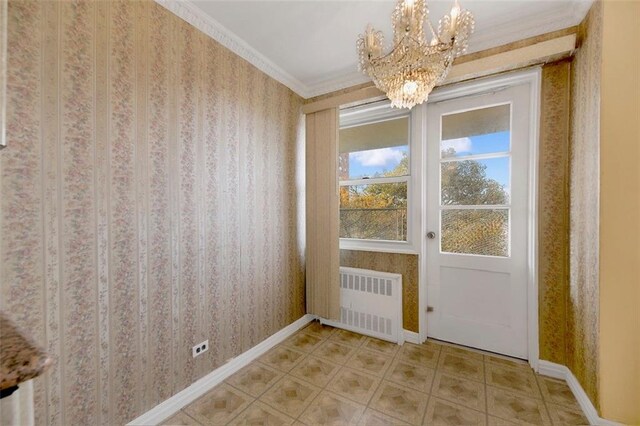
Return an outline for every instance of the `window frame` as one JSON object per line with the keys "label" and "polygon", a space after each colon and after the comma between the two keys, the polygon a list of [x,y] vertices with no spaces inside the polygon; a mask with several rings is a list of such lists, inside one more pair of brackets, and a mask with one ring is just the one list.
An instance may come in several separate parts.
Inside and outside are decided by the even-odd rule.
{"label": "window frame", "polygon": [[420,193],[422,184],[423,171],[421,166],[422,162],[422,140],[426,133],[423,129],[426,118],[425,104],[417,106],[411,110],[391,108],[390,101],[384,100],[364,105],[341,109],[340,114],[339,130],[347,128],[407,117],[409,122],[409,139],[408,143],[409,161],[409,175],[405,176],[359,179],[338,180],[338,191],[342,186],[361,185],[380,183],[407,183],[407,240],[403,241],[348,238],[340,238],[339,249],[381,252],[419,254],[420,250],[420,238],[422,226],[421,219],[421,208],[422,198]]}
{"label": "window frame", "polygon": [[[461,109],[444,114],[439,117],[440,123],[440,132],[438,144],[442,144],[443,122],[443,117],[450,115],[459,114],[482,109],[496,107],[505,105],[509,105],[509,149],[506,151],[498,151],[489,153],[465,155],[457,157],[443,157],[441,145],[439,149],[438,174],[439,191],[438,196],[439,209],[438,207],[438,249],[440,254],[466,256],[471,256],[500,259],[503,258],[507,259],[511,258],[512,234],[512,222],[511,218],[512,210],[512,194],[510,189],[509,194],[509,202],[506,204],[485,204],[481,205],[475,204],[453,204],[447,205],[442,203],[442,165],[445,163],[452,163],[470,160],[481,160],[501,158],[507,158],[509,166],[509,188],[512,188],[513,141],[512,137],[513,115],[513,101],[506,101],[504,102],[493,103],[478,107]],[[507,231],[508,235],[507,238],[508,242],[507,255],[503,256],[495,255],[486,255],[474,253],[449,252],[442,249],[443,231],[442,233],[443,213],[447,210],[506,210],[508,223]]]}

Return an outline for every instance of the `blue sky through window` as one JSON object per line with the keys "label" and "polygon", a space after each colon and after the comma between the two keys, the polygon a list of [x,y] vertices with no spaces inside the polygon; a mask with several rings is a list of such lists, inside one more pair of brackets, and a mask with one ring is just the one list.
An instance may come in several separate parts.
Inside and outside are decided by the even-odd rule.
{"label": "blue sky through window", "polygon": [[[443,140],[441,143],[441,148],[444,158],[460,157],[472,155],[506,152],[510,151],[510,131],[504,131],[494,133],[467,137],[456,139]],[[487,177],[495,180],[508,190],[509,186],[510,165],[508,157],[497,158],[481,160],[474,160],[487,166],[485,170]],[[445,154],[444,152],[451,148],[456,151],[454,155]]]}
{"label": "blue sky through window", "polygon": [[403,158],[408,152],[408,146],[397,146],[377,149],[353,152],[349,153],[349,175],[350,179],[356,179],[366,177],[373,177],[390,171],[396,168]]}
{"label": "blue sky through window", "polygon": [[[373,177],[392,170],[397,167],[404,155],[408,155],[408,146],[398,146],[354,152],[349,153],[349,179],[356,179],[364,177]],[[503,152],[510,152],[510,131],[500,132],[456,139],[443,140],[441,146],[442,151],[452,148],[456,151],[454,155],[442,155],[446,158]],[[509,184],[510,166],[508,157],[502,157],[477,161],[487,166],[485,170],[487,177],[495,180],[509,190]]]}

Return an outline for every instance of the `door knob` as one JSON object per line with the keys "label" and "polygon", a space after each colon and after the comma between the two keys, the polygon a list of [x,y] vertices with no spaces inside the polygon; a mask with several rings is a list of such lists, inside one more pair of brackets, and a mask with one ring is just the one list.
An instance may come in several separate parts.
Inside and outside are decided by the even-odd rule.
{"label": "door knob", "polygon": [[427,238],[432,239],[434,239],[436,237],[436,233],[432,231],[431,231],[427,233]]}

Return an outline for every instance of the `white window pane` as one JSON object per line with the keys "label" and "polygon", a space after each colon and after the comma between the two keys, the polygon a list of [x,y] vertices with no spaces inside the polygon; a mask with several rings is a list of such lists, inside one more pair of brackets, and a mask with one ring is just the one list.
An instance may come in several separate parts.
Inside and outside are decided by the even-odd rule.
{"label": "white window pane", "polygon": [[510,158],[506,156],[496,158],[477,160],[464,160],[444,162],[441,165],[441,205],[500,205],[509,203],[510,179]]}
{"label": "white window pane", "polygon": [[442,135],[440,147],[442,158],[449,158],[481,154],[486,154],[510,151],[510,104],[445,115],[442,118]]}
{"label": "white window pane", "polygon": [[348,238],[378,240],[407,241],[407,182],[400,183],[377,183],[361,185],[340,186],[340,238]]}
{"label": "white window pane", "polygon": [[509,257],[509,209],[473,209],[469,210],[454,209],[442,211],[441,224],[441,252]]}
{"label": "white window pane", "polygon": [[395,119],[341,129],[339,135],[339,172],[340,180],[395,176],[405,176],[409,174],[409,117],[403,117]]}

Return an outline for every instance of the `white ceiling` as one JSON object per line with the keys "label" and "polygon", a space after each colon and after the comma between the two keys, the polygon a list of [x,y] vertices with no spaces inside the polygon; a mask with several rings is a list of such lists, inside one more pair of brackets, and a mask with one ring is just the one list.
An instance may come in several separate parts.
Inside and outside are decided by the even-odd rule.
{"label": "white ceiling", "polygon": [[[156,0],[161,4],[255,65],[305,98],[314,96],[368,81],[366,77],[357,71],[356,39],[369,22],[384,32],[387,43],[392,37],[390,17],[395,4],[393,0],[358,1],[346,0],[339,1],[299,0],[278,1],[272,0]],[[475,15],[476,29],[470,40],[468,52],[478,51],[578,24],[585,16],[593,0],[459,0],[462,7],[471,11]],[[436,26],[439,18],[451,8],[453,0],[428,0],[432,23]]]}

